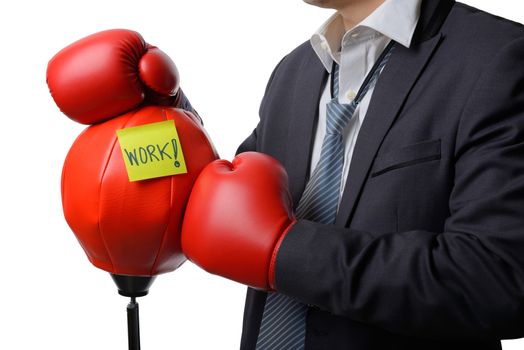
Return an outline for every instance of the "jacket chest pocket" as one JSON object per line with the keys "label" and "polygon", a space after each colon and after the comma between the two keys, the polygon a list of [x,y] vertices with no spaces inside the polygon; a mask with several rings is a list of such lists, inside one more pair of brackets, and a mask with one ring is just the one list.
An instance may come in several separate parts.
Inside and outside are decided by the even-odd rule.
{"label": "jacket chest pocket", "polygon": [[440,159],[441,155],[441,139],[434,139],[410,144],[400,148],[391,150],[379,155],[375,158],[371,172],[371,177],[375,177],[393,170],[415,165],[421,163]]}

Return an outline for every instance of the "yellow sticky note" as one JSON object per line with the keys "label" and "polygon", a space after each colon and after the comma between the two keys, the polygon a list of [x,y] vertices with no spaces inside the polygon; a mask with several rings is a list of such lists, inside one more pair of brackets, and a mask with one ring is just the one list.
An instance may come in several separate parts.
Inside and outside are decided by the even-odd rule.
{"label": "yellow sticky note", "polygon": [[179,174],[187,173],[187,170],[179,138],[175,124],[173,120],[159,122],[117,130],[117,134],[128,175],[130,181],[135,181]]}

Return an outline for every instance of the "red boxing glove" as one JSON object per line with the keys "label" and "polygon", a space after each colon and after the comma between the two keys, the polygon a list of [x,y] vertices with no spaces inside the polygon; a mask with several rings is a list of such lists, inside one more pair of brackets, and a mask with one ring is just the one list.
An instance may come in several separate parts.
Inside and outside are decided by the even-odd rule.
{"label": "red boxing glove", "polygon": [[182,249],[187,258],[207,271],[259,289],[268,290],[274,289],[274,263],[279,246],[286,233],[296,221],[292,212],[292,202],[288,187],[288,179],[285,170],[277,160],[261,153],[247,152],[239,155],[231,163],[224,160],[217,160],[206,166],[195,183],[186,210],[182,231]]}
{"label": "red boxing glove", "polygon": [[179,74],[173,61],[159,49],[146,43],[138,32],[121,29],[101,31],[77,41],[57,53],[48,63],[47,74],[47,81],[51,94],[61,111],[73,120],[85,124],[94,124],[119,115],[137,107],[147,99],[154,103],[163,104],[167,100],[176,101],[179,88]]}

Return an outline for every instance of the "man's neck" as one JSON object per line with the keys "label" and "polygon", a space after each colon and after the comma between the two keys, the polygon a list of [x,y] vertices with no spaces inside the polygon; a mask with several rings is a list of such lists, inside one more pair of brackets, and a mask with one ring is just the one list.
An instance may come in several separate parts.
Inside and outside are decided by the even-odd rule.
{"label": "man's neck", "polygon": [[359,23],[368,16],[386,0],[358,0],[353,2],[352,2],[343,7],[338,9],[339,14],[342,16],[344,24],[345,31],[349,30]]}

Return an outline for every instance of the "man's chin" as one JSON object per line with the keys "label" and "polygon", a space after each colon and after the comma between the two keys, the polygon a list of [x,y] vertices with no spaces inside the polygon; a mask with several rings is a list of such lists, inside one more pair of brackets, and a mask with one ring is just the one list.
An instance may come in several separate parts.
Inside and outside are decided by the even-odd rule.
{"label": "man's chin", "polygon": [[321,7],[325,7],[328,1],[324,0],[302,0],[306,3],[312,5]]}
{"label": "man's chin", "polygon": [[302,0],[306,3],[315,6],[323,8],[327,8],[338,9],[343,1],[331,0]]}

